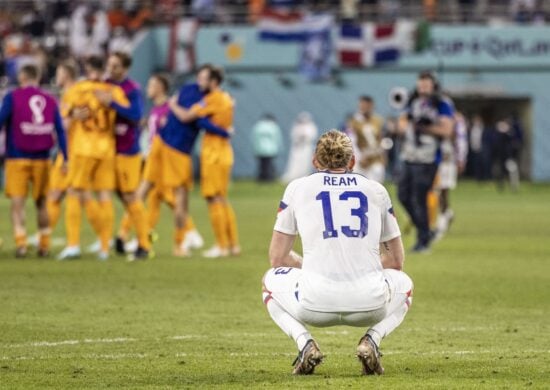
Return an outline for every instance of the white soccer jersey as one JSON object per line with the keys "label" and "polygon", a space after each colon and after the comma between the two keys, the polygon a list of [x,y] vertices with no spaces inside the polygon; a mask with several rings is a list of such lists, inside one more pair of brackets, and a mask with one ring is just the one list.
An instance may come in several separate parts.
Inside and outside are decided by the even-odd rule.
{"label": "white soccer jersey", "polygon": [[303,274],[297,290],[298,299],[304,307],[310,310],[329,312],[349,312],[375,310],[385,304],[387,291],[383,276],[379,250],[379,244],[401,235],[387,190],[380,184],[355,173],[338,174],[323,172],[319,172],[293,181],[288,186],[281,202],[274,230],[291,235],[300,235],[303,247]]}

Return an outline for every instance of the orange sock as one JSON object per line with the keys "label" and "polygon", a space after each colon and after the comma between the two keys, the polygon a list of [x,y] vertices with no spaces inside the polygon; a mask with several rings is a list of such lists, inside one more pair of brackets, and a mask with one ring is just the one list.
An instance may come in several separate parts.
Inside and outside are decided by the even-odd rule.
{"label": "orange sock", "polygon": [[147,198],[147,216],[148,224],[150,229],[154,229],[157,224],[160,217],[160,213],[161,201],[158,191],[152,190],[149,194]]}
{"label": "orange sock", "polygon": [[53,230],[57,224],[58,221],[61,213],[61,203],[58,201],[56,201],[48,199],[46,205],[48,215],[49,223],[50,228]]}
{"label": "orange sock", "polygon": [[185,226],[184,228],[186,233],[190,231],[195,230],[196,228],[193,218],[189,215],[188,216],[186,220]]}
{"label": "orange sock", "polygon": [[149,238],[149,233],[150,229],[147,220],[147,213],[143,204],[140,200],[129,203],[127,206],[127,211],[130,217],[135,228],[138,240],[139,246],[143,249],[150,250],[151,244]]}
{"label": "orange sock", "polygon": [[38,248],[42,250],[47,251],[49,250],[50,246],[51,229],[49,228],[45,228],[47,229],[40,229],[39,236],[39,241]]}
{"label": "orange sock", "polygon": [[114,209],[112,200],[103,200],[99,202],[99,206],[101,211],[100,226],[99,238],[101,243],[101,249],[104,253],[109,251],[109,244],[113,234],[114,226]]}
{"label": "orange sock", "polygon": [[66,200],[65,221],[67,240],[67,246],[79,246],[80,244],[81,213],[81,205],[78,197],[74,195],[68,195]]}
{"label": "orange sock", "polygon": [[183,242],[183,241],[185,237],[186,231],[185,227],[181,228],[177,228],[177,226],[174,235],[174,242],[177,248],[178,247],[179,248]]}
{"label": "orange sock", "polygon": [[227,249],[229,246],[229,241],[227,225],[226,219],[227,221],[226,215],[223,204],[219,202],[213,202],[208,204],[209,217],[210,219],[217,245],[223,249]]}
{"label": "orange sock", "polygon": [[435,228],[437,220],[439,207],[439,195],[435,190],[430,190],[427,195],[427,201],[426,199],[428,210],[428,215],[430,228]]}
{"label": "orange sock", "polygon": [[132,228],[132,221],[130,216],[128,212],[125,212],[121,220],[119,229],[117,235],[120,238],[125,241],[129,235],[130,232]]}
{"label": "orange sock", "polygon": [[17,248],[26,247],[27,245],[27,238],[25,233],[16,233],[14,237],[15,239],[15,243]]}
{"label": "orange sock", "polygon": [[87,218],[94,231],[100,237],[103,226],[103,214],[105,211],[96,199],[90,199],[85,202],[84,206]]}
{"label": "orange sock", "polygon": [[226,219],[228,235],[229,241],[231,246],[239,246],[239,239],[237,223],[236,219],[236,215],[233,208],[229,203],[224,203],[224,210],[226,215]]}

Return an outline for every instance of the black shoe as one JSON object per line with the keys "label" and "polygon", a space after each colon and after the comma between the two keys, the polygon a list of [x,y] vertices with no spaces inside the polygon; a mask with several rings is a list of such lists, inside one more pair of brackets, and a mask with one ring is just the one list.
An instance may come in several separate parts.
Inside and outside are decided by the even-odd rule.
{"label": "black shoe", "polygon": [[50,253],[48,249],[38,249],[37,254],[38,257],[41,258],[46,258],[50,257]]}
{"label": "black shoe", "polygon": [[303,349],[302,349],[293,363],[294,368],[293,370],[293,374],[298,375],[308,375],[313,374],[315,367],[321,363],[324,357],[319,348],[317,344],[314,340],[310,339],[307,342]]}
{"label": "black shoe", "polygon": [[415,246],[410,250],[414,253],[418,253],[419,254],[424,253],[428,253],[430,252],[430,248],[429,244],[424,244],[419,242],[415,244]]}
{"label": "black shoe", "polygon": [[121,255],[122,255],[126,254],[125,249],[125,243],[123,239],[119,237],[116,237],[115,240],[115,250],[116,254]]}
{"label": "black shoe", "polygon": [[140,247],[138,247],[136,251],[132,254],[128,256],[128,261],[142,261],[146,260],[150,258],[150,252]]}

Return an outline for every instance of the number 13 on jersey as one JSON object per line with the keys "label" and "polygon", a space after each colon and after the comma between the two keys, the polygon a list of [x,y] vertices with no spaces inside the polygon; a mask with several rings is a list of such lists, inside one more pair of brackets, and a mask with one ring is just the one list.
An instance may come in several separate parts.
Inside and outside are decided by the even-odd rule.
{"label": "number 13 on jersey", "polygon": [[[368,231],[368,218],[367,214],[368,210],[368,199],[366,195],[359,191],[345,191],[338,196],[338,201],[347,201],[351,199],[357,199],[359,202],[359,207],[350,209],[350,215],[359,219],[359,229],[352,229],[352,227],[346,225],[341,227],[341,231],[346,237],[355,238],[362,238],[366,236]],[[321,201],[323,213],[325,228],[323,232],[323,239],[337,238],[339,233],[334,226],[333,213],[331,195],[330,191],[322,191],[316,196],[316,200]]]}

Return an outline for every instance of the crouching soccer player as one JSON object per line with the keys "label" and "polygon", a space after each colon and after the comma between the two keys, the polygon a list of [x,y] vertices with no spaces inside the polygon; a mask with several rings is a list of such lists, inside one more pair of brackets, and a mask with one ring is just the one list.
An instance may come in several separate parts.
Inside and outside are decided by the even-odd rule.
{"label": "crouching soccer player", "polygon": [[[333,130],[321,136],[317,144],[313,164],[319,170],[315,174],[292,181],[288,186],[281,201],[270,247],[270,259],[272,267],[266,274],[263,281],[263,299],[269,313],[277,325],[296,342],[299,352],[293,374],[312,374],[316,366],[322,362],[323,355],[305,325],[323,327],[341,325],[360,327],[368,329],[357,345],[357,356],[362,364],[364,375],[383,374],[379,349],[381,340],[401,324],[411,303],[412,280],[403,272],[404,252],[399,229],[388,193],[383,186],[351,171],[355,163],[351,140],[343,133]],[[301,237],[305,256],[303,260],[291,250],[298,233]]]}

